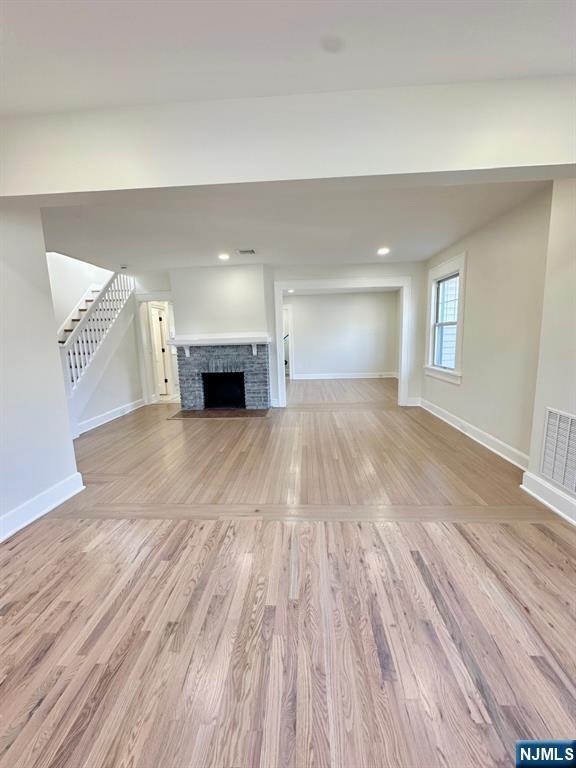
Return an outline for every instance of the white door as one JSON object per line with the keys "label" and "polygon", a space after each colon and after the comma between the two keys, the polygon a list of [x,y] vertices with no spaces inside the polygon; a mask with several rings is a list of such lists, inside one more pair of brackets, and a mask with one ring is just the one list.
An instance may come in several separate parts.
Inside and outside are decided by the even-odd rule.
{"label": "white door", "polygon": [[168,355],[169,351],[166,345],[166,340],[168,336],[168,329],[165,327],[168,321],[167,314],[163,309],[154,305],[150,305],[150,317],[152,337],[152,350],[156,390],[159,395],[165,395],[169,393],[169,374],[170,368]]}

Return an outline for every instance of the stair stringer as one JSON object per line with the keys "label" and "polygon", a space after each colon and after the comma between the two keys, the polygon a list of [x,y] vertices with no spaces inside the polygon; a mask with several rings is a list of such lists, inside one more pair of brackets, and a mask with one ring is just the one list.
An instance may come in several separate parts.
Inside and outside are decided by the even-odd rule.
{"label": "stair stringer", "polygon": [[137,307],[135,296],[131,295],[124,305],[95,352],[89,365],[76,386],[70,393],[68,397],[68,403],[71,431],[74,438],[78,437],[80,433],[79,426],[80,418],[103,377],[109,364],[131,326],[132,322],[136,321]]}

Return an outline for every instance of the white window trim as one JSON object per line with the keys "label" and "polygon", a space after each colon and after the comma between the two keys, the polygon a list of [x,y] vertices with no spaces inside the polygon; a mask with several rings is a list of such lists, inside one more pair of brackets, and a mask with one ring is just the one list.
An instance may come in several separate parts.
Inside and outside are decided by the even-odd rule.
{"label": "white window trim", "polygon": [[[439,264],[429,270],[428,275],[428,300],[426,346],[426,355],[424,369],[426,375],[446,382],[459,385],[462,379],[462,349],[465,294],[465,281],[466,251],[457,256]],[[458,311],[456,349],[456,363],[454,371],[433,365],[433,340],[436,294],[436,285],[438,281],[455,274],[459,275]]]}

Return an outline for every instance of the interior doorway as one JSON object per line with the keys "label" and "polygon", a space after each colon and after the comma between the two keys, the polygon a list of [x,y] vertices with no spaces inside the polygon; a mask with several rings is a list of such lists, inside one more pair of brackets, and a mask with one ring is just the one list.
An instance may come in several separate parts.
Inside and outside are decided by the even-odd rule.
{"label": "interior doorway", "polygon": [[173,334],[172,308],[170,303],[165,301],[150,301],[148,305],[148,319],[150,332],[151,354],[155,395],[162,399],[171,397],[177,393],[177,365],[174,357],[173,348],[167,342]]}
{"label": "interior doorway", "polygon": [[288,305],[283,305],[283,341],[285,373],[285,379],[292,379],[292,345],[293,341],[292,334],[292,320],[291,307]]}
{"label": "interior doorway", "polygon": [[[329,399],[355,397],[359,399],[372,396],[371,391],[376,387],[368,382],[371,378],[393,380],[393,386],[379,387],[387,390],[386,397],[393,397],[399,406],[414,405],[417,400],[408,395],[408,381],[413,343],[412,332],[412,317],[411,278],[407,276],[391,276],[366,279],[348,278],[278,281],[274,284],[277,374],[276,381],[275,404],[280,407],[287,406],[287,390],[293,388],[294,379],[310,379],[338,381],[369,379],[358,385],[320,385],[319,381],[314,382],[314,389],[320,391],[322,398]],[[383,292],[396,294],[396,330],[397,350],[394,363],[385,369],[345,370],[342,364],[350,355],[350,344],[352,350],[359,351],[365,346],[362,342],[370,336],[362,332],[360,342],[351,344],[352,335],[349,331],[354,328],[356,335],[362,330],[361,323],[356,322],[334,334],[328,326],[326,340],[314,353],[309,342],[314,334],[306,332],[299,336],[306,341],[308,364],[312,361],[312,369],[304,373],[302,363],[302,345],[298,340],[292,316],[289,350],[290,377],[285,375],[285,308],[291,298],[300,295],[316,295],[371,294]],[[306,327],[317,330],[316,326],[330,324],[328,314],[317,312],[316,319],[312,318]],[[331,353],[331,368],[324,359],[327,353]],[[380,339],[377,333],[373,345],[380,346]],[[323,369],[317,370],[319,363],[323,365]],[[297,381],[300,389],[306,389]]]}

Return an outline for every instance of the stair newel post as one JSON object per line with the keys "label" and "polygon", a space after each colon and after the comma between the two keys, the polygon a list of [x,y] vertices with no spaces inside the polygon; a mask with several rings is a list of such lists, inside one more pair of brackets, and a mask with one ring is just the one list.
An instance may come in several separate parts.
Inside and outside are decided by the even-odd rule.
{"label": "stair newel post", "polygon": [[69,351],[65,349],[61,349],[61,360],[62,368],[64,376],[65,386],[67,394],[69,393],[71,386],[73,382],[69,359]]}

